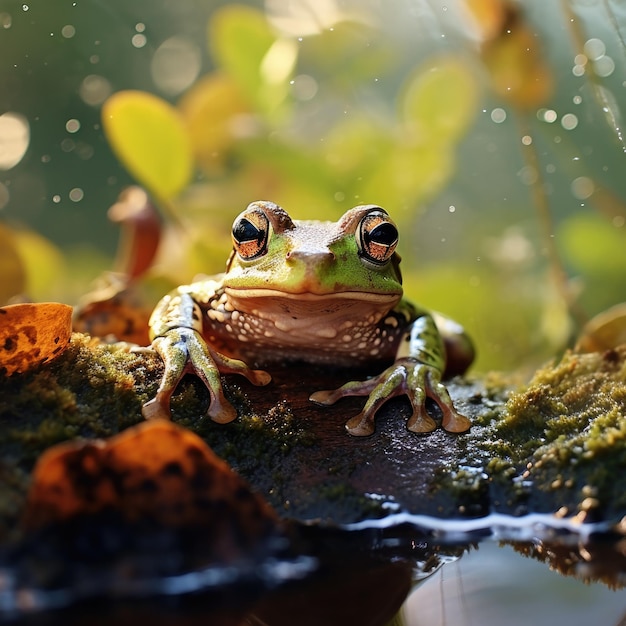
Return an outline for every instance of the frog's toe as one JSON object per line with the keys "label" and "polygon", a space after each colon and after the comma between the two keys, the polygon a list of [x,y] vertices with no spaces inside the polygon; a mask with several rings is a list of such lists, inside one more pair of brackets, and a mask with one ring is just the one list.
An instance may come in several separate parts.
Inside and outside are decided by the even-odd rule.
{"label": "frog's toe", "polygon": [[325,406],[329,406],[335,403],[342,396],[337,393],[338,390],[323,390],[312,393],[309,397],[309,400],[317,404]]}
{"label": "frog's toe", "polygon": [[415,410],[413,414],[408,420],[407,425],[408,430],[415,433],[430,433],[436,429],[436,423],[426,412],[426,411],[423,407],[419,410]]}
{"label": "frog's toe", "polygon": [[142,405],[142,414],[145,419],[171,419],[169,397],[165,398],[162,394],[157,393],[155,397]]}
{"label": "frog's toe", "polygon": [[371,436],[375,431],[374,420],[372,416],[367,415],[363,412],[346,421],[345,428],[350,435],[360,437]]}
{"label": "frog's toe", "polygon": [[448,432],[455,433],[463,433],[470,429],[471,423],[469,419],[465,416],[452,409],[446,414],[444,411],[444,417],[442,421],[442,428]]}
{"label": "frog's toe", "polygon": [[263,370],[248,370],[248,372],[244,375],[250,382],[256,386],[265,386],[271,382],[271,375],[267,372]]}
{"label": "frog's toe", "polygon": [[427,390],[428,396],[436,402],[442,411],[442,419],[441,426],[445,431],[453,433],[463,433],[470,429],[471,423],[469,419],[457,411],[445,386],[439,382],[435,384],[430,379]]}
{"label": "frog's toe", "polygon": [[220,424],[226,424],[234,421],[237,417],[237,411],[223,395],[224,394],[218,394],[218,396],[211,399],[210,405],[207,414],[211,419],[213,421]]}

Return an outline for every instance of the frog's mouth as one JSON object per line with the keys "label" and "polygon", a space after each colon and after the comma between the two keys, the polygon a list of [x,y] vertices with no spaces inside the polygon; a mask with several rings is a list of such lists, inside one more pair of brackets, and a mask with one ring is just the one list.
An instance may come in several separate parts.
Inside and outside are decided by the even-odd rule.
{"label": "frog's mouth", "polygon": [[313,302],[317,301],[350,300],[362,302],[368,302],[389,304],[393,305],[401,298],[400,294],[386,293],[380,294],[362,291],[343,291],[324,293],[315,293],[307,291],[299,292],[289,292],[275,289],[263,288],[238,288],[226,287],[225,292],[231,299],[239,301],[261,299],[265,301],[273,299],[283,299]]}

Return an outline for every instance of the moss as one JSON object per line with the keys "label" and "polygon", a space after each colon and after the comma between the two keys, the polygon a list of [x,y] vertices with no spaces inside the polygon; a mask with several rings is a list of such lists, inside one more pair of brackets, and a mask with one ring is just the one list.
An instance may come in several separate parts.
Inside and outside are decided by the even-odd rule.
{"label": "moss", "polygon": [[[557,505],[585,520],[621,514],[626,506],[626,383],[626,346],[603,353],[579,354],[568,352],[559,363],[551,364],[537,372],[527,387],[510,398],[503,417],[494,429],[495,438],[485,448],[496,455],[490,468],[502,467],[508,463],[519,471],[519,480],[532,481],[537,493],[549,494],[548,498],[537,497],[538,501],[550,502],[550,509]],[[589,495],[590,485],[594,494],[592,502]]]}

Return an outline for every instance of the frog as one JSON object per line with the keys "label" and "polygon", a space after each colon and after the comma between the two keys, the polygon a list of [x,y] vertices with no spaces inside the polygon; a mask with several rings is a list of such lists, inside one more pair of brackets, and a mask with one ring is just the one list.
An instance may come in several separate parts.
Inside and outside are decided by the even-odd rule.
{"label": "frog", "polygon": [[471,421],[457,410],[443,381],[445,375],[464,373],[474,359],[474,345],[463,328],[451,319],[414,305],[404,296],[398,251],[399,230],[385,209],[376,205],[360,205],[350,209],[337,221],[295,220],[279,205],[266,200],[252,202],[234,220],[231,233],[233,247],[224,272],[179,287],[161,299],[149,319],[151,348],[164,362],[164,372],[155,396],[142,406],[144,418],[171,418],[170,400],[182,377],[189,372],[198,376],[210,393],[208,416],[216,423],[225,424],[237,419],[237,411],[224,395],[221,375],[239,374],[258,387],[270,384],[272,365],[297,362],[342,369],[371,368],[381,372],[362,380],[350,381],[335,389],[314,391],[309,400],[321,406],[329,406],[348,396],[367,396],[363,409],[344,424],[348,434],[356,437],[373,435],[378,411],[392,397],[407,395],[412,411],[405,425],[413,433],[430,433],[438,427],[427,407],[428,398],[439,407],[442,430],[457,434],[469,430]]}

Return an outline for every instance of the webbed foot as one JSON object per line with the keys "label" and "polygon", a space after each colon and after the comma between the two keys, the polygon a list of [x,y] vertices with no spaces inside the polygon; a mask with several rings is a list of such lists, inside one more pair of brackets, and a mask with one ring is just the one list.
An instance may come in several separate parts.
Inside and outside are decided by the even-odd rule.
{"label": "webbed foot", "polygon": [[250,369],[244,362],[227,357],[211,349],[197,331],[187,328],[176,328],[168,331],[162,336],[155,338],[151,348],[160,355],[164,363],[164,373],[155,397],[143,405],[142,412],[145,419],[160,418],[171,419],[170,399],[184,374],[191,373],[197,375],[208,389],[210,396],[210,403],[207,413],[213,421],[224,424],[233,421],[237,416],[236,410],[224,396],[219,373],[233,373],[242,375],[255,385],[262,386],[270,382],[271,377],[266,371]]}
{"label": "webbed foot", "polygon": [[314,392],[309,399],[321,405],[331,405],[346,396],[369,396],[362,411],[346,423],[346,429],[352,436],[369,436],[375,432],[375,416],[380,407],[388,400],[398,395],[408,395],[413,411],[407,423],[407,428],[414,433],[427,433],[436,429],[436,424],[425,408],[426,398],[434,400],[443,412],[442,428],[449,432],[458,433],[467,431],[471,424],[468,418],[459,413],[455,408],[447,390],[441,381],[441,375],[438,370],[406,357],[397,361],[378,376],[363,382],[355,381],[349,382],[338,389]]}

